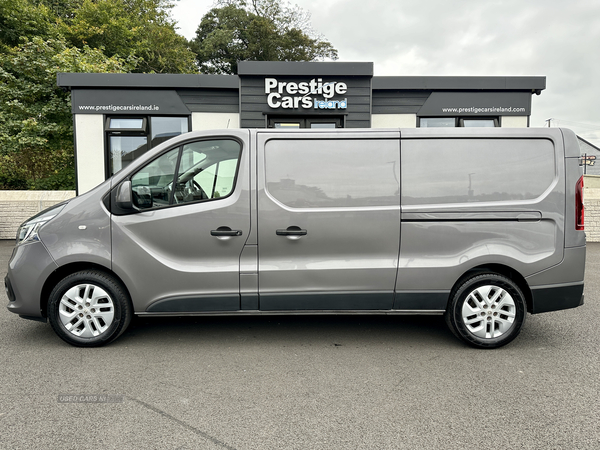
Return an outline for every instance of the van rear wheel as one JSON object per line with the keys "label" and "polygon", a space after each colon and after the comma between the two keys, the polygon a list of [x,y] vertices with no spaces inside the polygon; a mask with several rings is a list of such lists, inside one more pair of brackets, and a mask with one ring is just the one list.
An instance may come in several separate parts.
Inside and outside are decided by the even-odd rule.
{"label": "van rear wheel", "polygon": [[53,288],[48,301],[48,316],[50,324],[58,336],[71,345],[82,347],[97,347],[111,342],[124,332],[131,320],[132,310],[130,299],[124,287],[113,277],[101,271],[90,270],[74,273],[64,278]]}
{"label": "van rear wheel", "polygon": [[446,321],[450,329],[458,338],[475,347],[491,349],[500,347],[507,344],[517,337],[525,321],[526,311],[526,303],[525,298],[519,287],[511,279],[496,273],[485,273],[473,276],[462,282],[454,292],[445,315]]}

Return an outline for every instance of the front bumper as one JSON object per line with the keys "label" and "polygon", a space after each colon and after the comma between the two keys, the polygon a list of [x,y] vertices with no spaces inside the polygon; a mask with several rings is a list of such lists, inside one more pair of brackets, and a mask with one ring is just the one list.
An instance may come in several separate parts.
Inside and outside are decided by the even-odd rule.
{"label": "front bumper", "polygon": [[25,318],[37,320],[44,320],[41,304],[41,293],[45,282],[50,274],[58,268],[55,262],[41,242],[35,242],[16,247],[9,262],[7,274],[5,280],[5,286],[9,299],[8,310]]}
{"label": "front bumper", "polygon": [[9,279],[8,275],[6,275],[4,280],[5,288],[6,293],[10,303],[16,301],[16,298]]}

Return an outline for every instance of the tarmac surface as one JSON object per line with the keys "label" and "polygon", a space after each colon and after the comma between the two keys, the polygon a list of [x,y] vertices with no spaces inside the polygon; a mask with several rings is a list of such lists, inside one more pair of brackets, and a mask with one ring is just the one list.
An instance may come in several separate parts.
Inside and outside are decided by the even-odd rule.
{"label": "tarmac surface", "polygon": [[[600,243],[588,244],[586,276],[585,305],[576,309],[529,316],[518,339],[498,350],[478,350],[465,346],[448,331],[442,317],[368,316],[205,317],[136,319],[123,335],[111,345],[93,350],[71,347],[56,336],[49,325],[22,319],[6,310],[7,298],[3,288],[0,293],[0,449],[98,448],[103,449],[468,449],[600,449]],[[14,241],[0,241],[0,281],[4,279]]]}

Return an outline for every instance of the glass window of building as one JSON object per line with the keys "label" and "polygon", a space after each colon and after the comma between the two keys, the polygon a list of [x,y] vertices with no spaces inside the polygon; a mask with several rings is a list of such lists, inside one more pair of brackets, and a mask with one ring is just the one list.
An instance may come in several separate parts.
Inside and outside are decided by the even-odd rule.
{"label": "glass window of building", "polygon": [[460,126],[465,127],[497,127],[498,123],[497,119],[490,118],[474,119],[460,119]]}
{"label": "glass window of building", "polygon": [[138,130],[145,130],[145,118],[110,118],[108,122],[108,129],[121,130],[125,129]]}
{"label": "glass window of building", "polygon": [[420,127],[456,127],[456,119],[453,117],[444,117],[442,118],[421,118],[419,123]]}
{"label": "glass window of building", "polygon": [[497,117],[479,117],[475,118],[441,117],[436,118],[428,117],[421,117],[419,120],[419,127],[423,128],[428,127],[499,127],[499,121]]}
{"label": "glass window of building", "polygon": [[109,156],[110,162],[110,175],[114,174],[128,165],[135,159],[147,151],[148,148],[146,136],[110,136],[108,142],[110,150]]}
{"label": "glass window of building", "polygon": [[327,129],[336,128],[336,123],[334,122],[312,122],[314,123],[310,123],[310,128],[315,129]]}
{"label": "glass window of building", "polygon": [[107,135],[107,177],[111,176],[120,170],[126,167],[134,160],[144,154],[148,150],[173,137],[190,131],[189,117],[167,117],[163,116],[123,117],[114,116],[106,118],[105,127]]}
{"label": "glass window of building", "polygon": [[151,127],[150,126],[151,133],[151,148],[175,136],[185,133],[189,131],[188,121],[188,117],[150,117]]}
{"label": "glass window of building", "polygon": [[281,129],[289,129],[293,128],[298,129],[300,128],[300,123],[298,122],[275,122],[274,127],[274,128]]}
{"label": "glass window of building", "polygon": [[268,117],[267,128],[286,129],[311,128],[312,129],[328,129],[343,128],[343,118],[336,116],[321,117],[315,116],[307,116],[303,117]]}

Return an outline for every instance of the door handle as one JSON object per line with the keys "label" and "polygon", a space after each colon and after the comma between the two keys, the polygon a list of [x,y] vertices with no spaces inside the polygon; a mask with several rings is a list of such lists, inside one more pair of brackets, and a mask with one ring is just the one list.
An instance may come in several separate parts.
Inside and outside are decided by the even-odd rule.
{"label": "door handle", "polygon": [[307,230],[299,228],[300,227],[295,226],[291,226],[286,229],[277,229],[276,231],[276,235],[281,236],[303,236],[307,235]]}
{"label": "door handle", "polygon": [[232,230],[232,229],[228,227],[224,226],[220,227],[215,230],[211,230],[210,234],[213,236],[219,237],[226,236],[241,236],[242,234],[242,230]]}

